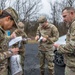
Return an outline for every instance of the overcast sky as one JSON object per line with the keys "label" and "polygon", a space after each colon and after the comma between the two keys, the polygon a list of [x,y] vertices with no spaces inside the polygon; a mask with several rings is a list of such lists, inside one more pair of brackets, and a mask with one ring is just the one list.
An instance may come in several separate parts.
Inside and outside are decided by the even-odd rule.
{"label": "overcast sky", "polygon": [[42,0],[42,4],[43,6],[41,11],[40,12],[40,13],[44,13],[49,15],[50,13],[49,14],[50,10],[50,6],[49,1],[51,1],[53,3],[56,1],[54,0]]}

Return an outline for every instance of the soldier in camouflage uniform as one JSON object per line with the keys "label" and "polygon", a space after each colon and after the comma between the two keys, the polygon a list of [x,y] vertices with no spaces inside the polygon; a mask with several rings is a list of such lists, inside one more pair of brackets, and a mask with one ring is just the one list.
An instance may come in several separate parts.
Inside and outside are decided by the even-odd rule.
{"label": "soldier in camouflage uniform", "polygon": [[36,40],[38,41],[41,36],[44,37],[40,40],[39,45],[39,54],[38,54],[40,61],[40,65],[41,75],[44,75],[45,69],[44,71],[45,63],[45,58],[48,62],[48,67],[50,75],[53,75],[54,74],[54,70],[53,57],[53,44],[56,40],[57,42],[58,36],[59,38],[59,33],[56,27],[52,24],[48,22],[45,16],[41,16],[41,18],[40,16],[38,20],[39,24],[39,27],[38,27],[35,39]]}
{"label": "soldier in camouflage uniform", "polygon": [[72,7],[65,7],[62,12],[63,19],[67,24],[68,30],[66,40],[66,45],[61,45],[55,44],[53,45],[59,49],[57,50],[59,53],[63,53],[65,58],[66,67],[65,71],[65,75],[75,75],[75,9]]}
{"label": "soldier in camouflage uniform", "polygon": [[12,56],[13,54],[17,54],[19,50],[19,48],[15,47],[17,48],[13,48],[9,49],[8,46],[8,42],[10,38],[13,38],[15,36],[13,34],[13,37],[12,36],[8,37],[6,34],[5,30],[11,29],[14,24],[16,25],[18,19],[17,14],[13,8],[10,7],[4,10],[0,10],[0,75],[8,75],[8,71],[7,66],[8,68],[8,61],[7,63],[8,58]]}
{"label": "soldier in camouflage uniform", "polygon": [[[21,75],[24,75],[24,66],[25,54],[25,45],[27,42],[27,40],[26,41],[22,41],[21,44],[20,50],[19,54],[21,55],[21,63],[23,71],[23,74]],[[27,37],[26,33],[24,31],[24,24],[21,22],[19,22],[18,25],[19,29],[17,29],[14,31],[16,34],[16,36],[23,36],[21,37],[27,39]],[[15,74],[18,75],[20,74]]]}

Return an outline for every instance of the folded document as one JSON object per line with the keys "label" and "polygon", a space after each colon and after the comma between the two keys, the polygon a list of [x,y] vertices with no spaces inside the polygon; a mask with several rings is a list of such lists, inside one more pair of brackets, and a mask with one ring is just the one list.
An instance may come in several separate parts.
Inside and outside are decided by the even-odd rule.
{"label": "folded document", "polygon": [[18,36],[20,37],[17,37],[13,39],[9,42],[9,47],[13,45],[18,42],[22,41],[22,36]]}

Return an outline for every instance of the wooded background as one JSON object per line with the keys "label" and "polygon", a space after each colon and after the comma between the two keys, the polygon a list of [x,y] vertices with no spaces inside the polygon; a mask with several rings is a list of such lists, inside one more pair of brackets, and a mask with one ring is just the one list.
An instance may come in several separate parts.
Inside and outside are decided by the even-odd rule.
{"label": "wooded background", "polygon": [[[66,25],[63,21],[62,18],[62,14],[61,16],[62,12],[62,9],[67,6],[70,6],[75,7],[75,0],[60,0],[58,1],[56,0],[54,4],[51,3],[50,0],[48,0],[48,1],[50,5],[50,9],[49,7],[47,8],[51,11],[50,12],[49,11],[50,15],[46,14],[40,14],[40,10],[42,9],[42,5],[41,0],[15,0],[14,4],[12,6],[15,10],[16,9],[17,12],[19,16],[19,21],[22,21],[24,23],[25,27],[25,31],[29,37],[32,36],[30,37],[34,37],[38,26],[39,24],[37,22],[38,17],[42,15],[46,16],[49,22],[53,24],[58,28],[60,35],[61,36],[65,34],[66,34],[67,30]],[[9,4],[10,7],[12,2],[12,0],[9,0],[9,3],[5,3],[7,2],[6,1],[8,0],[0,0],[0,9],[5,9],[7,6]]]}

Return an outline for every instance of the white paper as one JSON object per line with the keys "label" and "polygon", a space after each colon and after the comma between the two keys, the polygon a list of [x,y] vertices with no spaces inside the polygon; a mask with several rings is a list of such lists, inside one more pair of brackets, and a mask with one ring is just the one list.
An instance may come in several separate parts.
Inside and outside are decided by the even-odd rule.
{"label": "white paper", "polygon": [[39,42],[44,38],[41,36],[38,41]]}
{"label": "white paper", "polygon": [[20,41],[22,41],[22,36],[18,36],[20,37],[17,37],[13,39],[9,42],[9,47]]}

